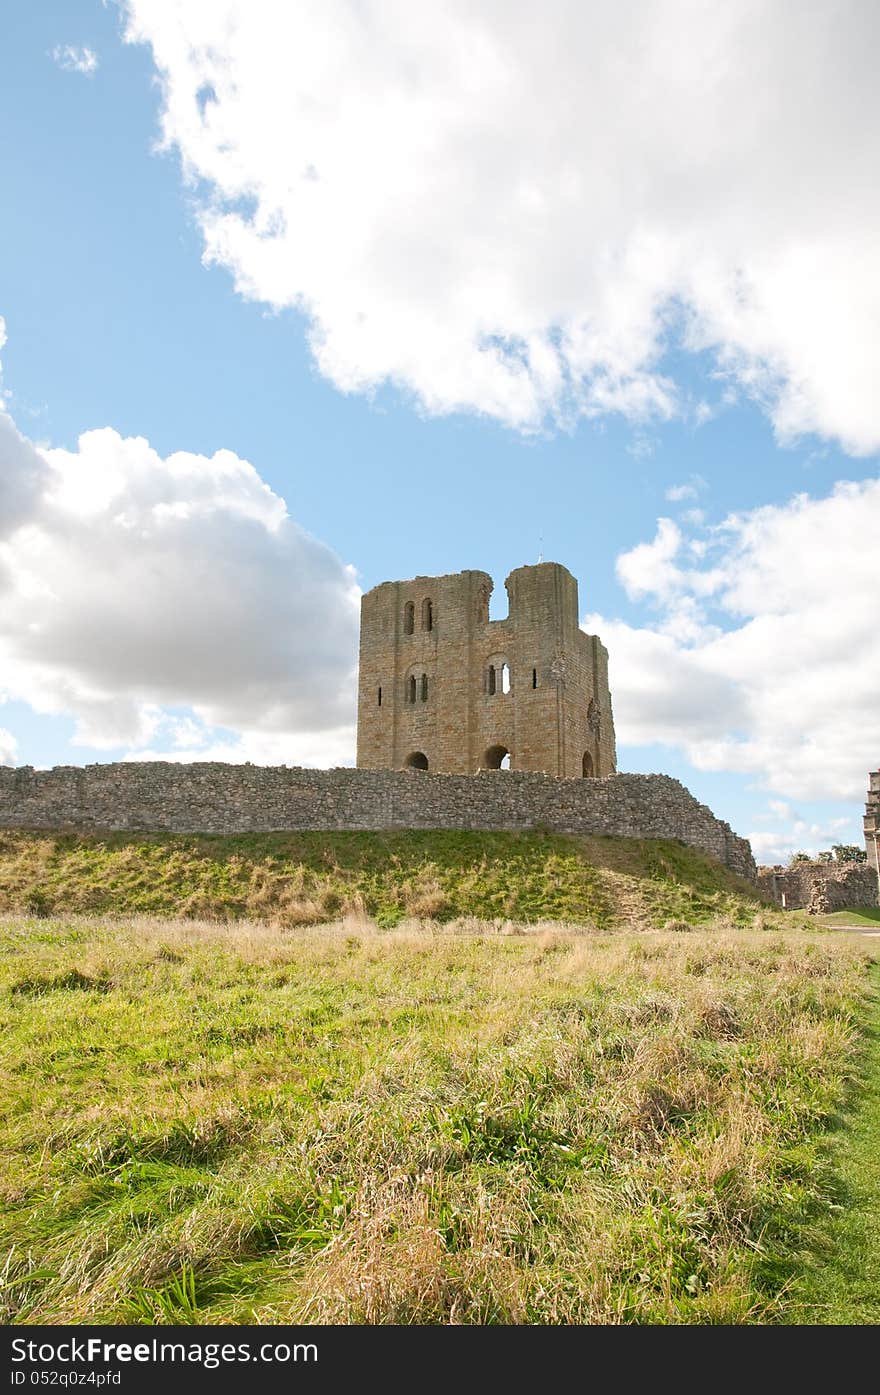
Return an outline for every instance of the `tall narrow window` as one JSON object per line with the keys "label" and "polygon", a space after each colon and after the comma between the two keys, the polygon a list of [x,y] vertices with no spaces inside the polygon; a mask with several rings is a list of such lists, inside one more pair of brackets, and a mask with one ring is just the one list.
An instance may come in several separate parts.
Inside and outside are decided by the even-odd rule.
{"label": "tall narrow window", "polygon": [[405,607],[404,612],[404,634],[411,635],[414,633],[415,623],[415,608],[413,602],[408,602]]}
{"label": "tall narrow window", "polygon": [[433,611],[432,602],[429,598],[425,598],[422,604],[422,629],[430,632],[433,628]]}
{"label": "tall narrow window", "polygon": [[509,693],[511,685],[510,672],[510,667],[505,661],[501,666],[501,693]]}
{"label": "tall narrow window", "polygon": [[378,700],[377,704],[380,708],[382,703],[382,688],[380,685],[378,688]]}
{"label": "tall narrow window", "polygon": [[407,698],[408,702],[414,704],[416,700],[417,685],[415,676],[413,675],[409,677],[407,684]]}
{"label": "tall narrow window", "polygon": [[535,689],[537,688],[537,669],[533,667],[532,674],[532,688]]}
{"label": "tall narrow window", "polygon": [[428,696],[428,678],[427,674],[422,674],[421,678],[420,691],[421,701],[426,703]]}
{"label": "tall narrow window", "polygon": [[494,695],[496,692],[496,670],[494,665],[490,665],[488,669],[488,680],[487,687],[489,695]]}

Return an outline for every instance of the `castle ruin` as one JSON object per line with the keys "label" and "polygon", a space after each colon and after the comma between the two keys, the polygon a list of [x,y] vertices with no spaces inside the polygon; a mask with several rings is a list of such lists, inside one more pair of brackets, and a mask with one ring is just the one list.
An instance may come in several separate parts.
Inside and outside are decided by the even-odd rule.
{"label": "castle ruin", "polygon": [[[130,830],[231,834],[291,830],[475,829],[525,831],[540,828],[555,832],[631,838],[675,838],[696,847],[751,881],[757,875],[751,847],[677,781],[663,775],[618,774],[605,647],[579,629],[577,582],[563,565],[546,563],[515,569],[506,580],[510,614],[503,620],[489,620],[492,579],[481,571],[384,583],[362,597],[357,769],[318,770],[218,763],[122,762],[41,770],[0,766],[0,828]],[[418,769],[434,772],[428,781],[412,776]]]}
{"label": "castle ruin", "polygon": [[482,570],[382,583],[363,595],[361,615],[357,764],[361,769],[415,769],[454,774],[475,774],[478,770],[506,768],[564,778],[601,777],[616,773],[616,754],[606,651],[598,637],[585,634],[579,627],[577,580],[559,563],[541,563],[512,570],[506,581],[510,612],[504,620],[489,620],[492,578]]}
{"label": "castle ruin", "polygon": [[880,815],[880,770],[869,772],[869,782],[863,824],[865,845],[868,865],[880,876]]}
{"label": "castle ruin", "polygon": [[817,859],[793,860],[786,869],[765,867],[759,868],[758,883],[763,890],[785,909],[804,909],[814,915],[862,907],[880,906],[880,807],[880,770],[869,773],[864,822],[863,820],[866,861],[821,861]]}

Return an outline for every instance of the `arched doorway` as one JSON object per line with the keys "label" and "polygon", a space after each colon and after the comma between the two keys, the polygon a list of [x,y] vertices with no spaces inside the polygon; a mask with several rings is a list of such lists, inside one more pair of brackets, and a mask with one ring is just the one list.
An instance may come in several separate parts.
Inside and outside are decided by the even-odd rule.
{"label": "arched doorway", "polygon": [[592,756],[589,752],[585,752],[583,757],[582,766],[582,774],[584,778],[590,778],[594,777],[594,765]]}
{"label": "arched doorway", "polygon": [[429,767],[428,759],[424,753],[420,752],[412,752],[406,759],[404,768],[427,771]]}
{"label": "arched doorway", "polygon": [[484,767],[488,769],[500,769],[505,770],[510,768],[510,753],[507,748],[502,745],[492,745],[486,752],[484,758]]}

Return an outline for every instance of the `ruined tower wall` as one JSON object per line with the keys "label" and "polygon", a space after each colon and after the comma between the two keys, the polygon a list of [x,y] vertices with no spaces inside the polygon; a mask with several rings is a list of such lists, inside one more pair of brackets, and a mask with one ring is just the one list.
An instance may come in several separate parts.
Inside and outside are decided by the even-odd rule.
{"label": "ruined tower wall", "polygon": [[[560,777],[581,778],[586,754],[590,773],[601,777],[617,770],[606,652],[598,639],[579,629],[577,581],[562,565],[549,563],[515,569],[506,580],[510,610],[506,620],[489,620],[490,576],[478,571],[384,583],[364,595],[362,603],[358,737],[358,766],[367,769],[402,769],[415,752],[424,755],[431,771],[471,774],[486,765],[489,749],[503,747],[509,752],[511,769],[543,772]],[[509,691],[503,691],[501,676],[504,665],[510,677]],[[425,621],[427,602],[430,606],[430,624]]]}
{"label": "ruined tower wall", "polygon": [[868,864],[876,873],[878,869],[878,838],[880,838],[880,770],[869,773],[869,783],[864,820],[864,836]]}
{"label": "ruined tower wall", "polygon": [[782,871],[762,867],[758,873],[758,886],[783,909],[794,910],[802,909],[816,915],[861,907],[874,907],[878,905],[878,884],[876,871],[863,863],[820,863],[812,861],[794,863]]}
{"label": "ruined tower wall", "polygon": [[[472,713],[472,693],[479,682],[476,631],[483,614],[487,613],[492,584],[490,576],[475,570],[447,576],[414,578],[406,582],[386,582],[362,597],[358,722],[358,766],[374,769],[401,769],[411,752],[425,751],[433,768],[462,774],[476,768],[471,759],[478,740]],[[413,633],[406,633],[406,606],[413,606]],[[416,678],[416,699],[408,701],[409,679]],[[421,678],[427,679],[427,698],[422,700]],[[431,623],[428,629],[424,609],[430,603]]]}

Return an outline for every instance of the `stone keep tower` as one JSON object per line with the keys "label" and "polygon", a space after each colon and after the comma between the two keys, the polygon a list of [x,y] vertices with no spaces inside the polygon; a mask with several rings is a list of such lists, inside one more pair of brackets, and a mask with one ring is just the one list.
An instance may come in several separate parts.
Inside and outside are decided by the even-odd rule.
{"label": "stone keep tower", "polygon": [[864,817],[864,832],[867,861],[880,875],[880,868],[878,864],[880,836],[880,770],[869,773],[869,784]]}
{"label": "stone keep tower", "polygon": [[359,769],[415,769],[470,775],[482,767],[544,772],[558,777],[607,776],[617,769],[606,650],[597,637],[584,634],[578,626],[578,583],[565,567],[553,562],[514,569],[506,580],[510,611],[506,620],[489,620],[490,575],[477,571],[383,583],[362,596],[357,761]]}

